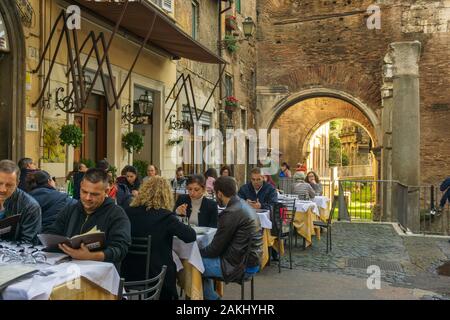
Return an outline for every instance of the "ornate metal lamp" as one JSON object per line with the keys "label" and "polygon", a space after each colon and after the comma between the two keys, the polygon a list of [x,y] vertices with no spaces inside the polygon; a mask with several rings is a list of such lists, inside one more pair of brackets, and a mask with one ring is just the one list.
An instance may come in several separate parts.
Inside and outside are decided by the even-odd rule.
{"label": "ornate metal lamp", "polygon": [[140,99],[135,100],[132,107],[130,104],[122,107],[122,119],[126,121],[131,124],[136,125],[144,124],[147,120],[152,114],[154,106],[153,95],[149,91],[145,91],[145,93],[138,98]]}
{"label": "ornate metal lamp", "polygon": [[[169,129],[178,130],[182,130],[184,129],[189,131],[193,126],[193,123],[189,120],[184,120],[186,119],[181,120],[174,120],[174,118],[176,119],[176,115],[171,115],[170,118]],[[182,113],[185,114],[189,114],[189,118],[191,113],[189,105],[183,105]]]}
{"label": "ornate metal lamp", "polygon": [[243,28],[244,36],[248,39],[253,36],[254,31],[256,26],[252,18],[251,17],[247,17],[243,22]]}

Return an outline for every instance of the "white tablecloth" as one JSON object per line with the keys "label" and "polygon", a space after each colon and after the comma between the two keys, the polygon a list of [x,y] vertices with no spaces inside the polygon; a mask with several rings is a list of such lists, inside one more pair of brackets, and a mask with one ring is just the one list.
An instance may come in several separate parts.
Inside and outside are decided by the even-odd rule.
{"label": "white tablecloth", "polygon": [[257,212],[257,214],[260,220],[261,226],[262,228],[267,229],[272,229],[272,223],[270,219],[270,212],[268,209],[267,211],[261,212]]}
{"label": "white tablecloth", "polygon": [[328,202],[330,201],[327,197],[323,196],[315,196],[312,201],[317,204],[318,207],[324,209],[328,209]]}
{"label": "white tablecloth", "polygon": [[213,239],[217,229],[211,227],[206,234],[197,235],[197,241],[190,243],[186,243],[174,236],[172,254],[175,262],[177,266],[177,271],[180,271],[183,267],[180,261],[186,259],[203,274],[204,270],[204,266],[200,253],[200,248],[206,247]]}
{"label": "white tablecloth", "polygon": [[45,265],[32,265],[41,271],[24,280],[15,283],[9,286],[3,291],[2,296],[3,300],[48,300],[54,287],[61,285],[79,278],[84,277],[94,283],[108,291],[113,295],[117,295],[120,279],[120,277],[114,265],[110,263],[91,261],[72,261],[51,266]]}
{"label": "white tablecloth", "polygon": [[303,201],[299,200],[295,202],[296,207],[296,211],[299,212],[306,212],[310,209],[311,209],[313,213],[320,217],[320,212],[318,207],[316,203],[312,201]]}

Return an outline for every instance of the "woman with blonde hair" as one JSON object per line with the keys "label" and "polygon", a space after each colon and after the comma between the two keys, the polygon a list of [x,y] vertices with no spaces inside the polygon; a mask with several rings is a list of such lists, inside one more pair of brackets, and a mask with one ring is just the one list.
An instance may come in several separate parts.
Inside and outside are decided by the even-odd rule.
{"label": "woman with blonde hair", "polygon": [[[132,201],[129,208],[125,209],[131,223],[131,237],[148,237],[150,234],[152,238],[149,279],[156,276],[160,273],[163,265],[167,265],[167,270],[166,275],[161,293],[160,299],[165,300],[179,299],[176,288],[176,266],[173,260],[172,253],[172,247],[173,237],[176,236],[183,241],[187,243],[196,241],[196,233],[192,228],[180,222],[172,210],[174,206],[173,194],[169,183],[163,178],[159,176],[155,176],[142,185],[137,196]],[[123,262],[122,271],[122,276],[128,281],[145,280],[146,260],[145,256],[128,255]]]}

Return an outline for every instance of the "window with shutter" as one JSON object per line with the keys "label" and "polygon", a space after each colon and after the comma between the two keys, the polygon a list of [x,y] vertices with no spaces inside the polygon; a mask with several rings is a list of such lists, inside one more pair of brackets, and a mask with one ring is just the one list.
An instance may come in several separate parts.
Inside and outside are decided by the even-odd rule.
{"label": "window with shutter", "polygon": [[162,0],[162,8],[167,11],[170,12],[174,11],[173,10],[173,0]]}

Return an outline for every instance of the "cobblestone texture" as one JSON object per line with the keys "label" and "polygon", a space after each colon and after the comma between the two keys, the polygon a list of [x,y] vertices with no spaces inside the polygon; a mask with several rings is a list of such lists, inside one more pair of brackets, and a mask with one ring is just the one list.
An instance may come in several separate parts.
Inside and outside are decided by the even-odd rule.
{"label": "cobblestone texture", "polygon": [[[436,272],[436,268],[450,259],[450,245],[447,239],[441,238],[399,236],[391,225],[387,224],[335,222],[332,228],[333,249],[327,256],[326,251],[326,237],[324,232],[320,242],[313,236],[313,245],[305,250],[301,247],[302,242],[299,237],[298,247],[293,249],[293,268],[310,271],[333,272],[339,274],[353,276],[360,278],[368,278],[367,269],[353,268],[347,267],[347,260],[354,258],[367,258],[372,260],[399,263],[403,270],[399,272],[382,270],[382,280],[394,286],[414,288],[432,291],[438,295],[426,296],[430,299],[443,298],[450,295],[450,277],[439,276]],[[287,256],[282,259],[282,268],[289,268],[289,262]]]}

